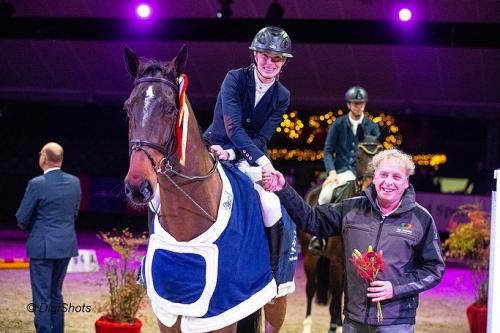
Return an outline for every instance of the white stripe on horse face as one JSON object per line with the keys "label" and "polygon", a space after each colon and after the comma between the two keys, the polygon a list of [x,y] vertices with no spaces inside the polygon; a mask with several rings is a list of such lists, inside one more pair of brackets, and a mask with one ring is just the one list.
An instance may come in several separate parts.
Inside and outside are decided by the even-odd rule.
{"label": "white stripe on horse face", "polygon": [[149,107],[149,105],[151,102],[151,101],[155,96],[153,90],[153,86],[151,85],[147,88],[146,95],[146,96],[144,104],[144,109],[142,123],[142,127],[144,127],[147,119],[152,111]]}

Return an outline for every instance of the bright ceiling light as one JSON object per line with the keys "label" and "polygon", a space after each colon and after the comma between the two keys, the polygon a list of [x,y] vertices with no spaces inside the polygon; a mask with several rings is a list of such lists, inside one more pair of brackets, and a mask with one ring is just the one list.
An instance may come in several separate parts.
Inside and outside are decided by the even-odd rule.
{"label": "bright ceiling light", "polygon": [[139,4],[141,5],[137,6],[136,12],[139,17],[143,19],[150,17],[151,13],[151,7],[147,4]]}
{"label": "bright ceiling light", "polygon": [[399,19],[404,22],[410,21],[412,17],[412,13],[410,9],[406,8],[403,8],[399,10],[398,15]]}

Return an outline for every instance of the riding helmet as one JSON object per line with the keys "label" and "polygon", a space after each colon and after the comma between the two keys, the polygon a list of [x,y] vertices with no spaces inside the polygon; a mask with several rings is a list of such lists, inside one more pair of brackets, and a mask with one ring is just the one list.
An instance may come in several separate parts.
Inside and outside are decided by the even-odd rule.
{"label": "riding helmet", "polygon": [[345,98],[347,102],[367,102],[368,100],[368,96],[366,90],[359,86],[352,86],[345,94]]}
{"label": "riding helmet", "polygon": [[291,53],[291,41],[287,33],[281,28],[272,26],[268,26],[260,30],[255,36],[249,48],[251,50],[261,52],[268,52],[289,58],[294,57]]}

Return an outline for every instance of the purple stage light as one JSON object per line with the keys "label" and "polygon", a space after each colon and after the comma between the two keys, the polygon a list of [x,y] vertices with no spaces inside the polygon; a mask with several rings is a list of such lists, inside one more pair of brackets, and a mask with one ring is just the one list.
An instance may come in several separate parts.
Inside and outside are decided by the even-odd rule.
{"label": "purple stage light", "polygon": [[410,20],[411,20],[412,16],[412,12],[407,8],[403,8],[399,10],[398,16],[401,21],[406,22]]}
{"label": "purple stage light", "polygon": [[151,7],[147,4],[139,4],[141,5],[137,6],[136,12],[139,17],[143,19],[144,19],[148,18],[151,14]]}

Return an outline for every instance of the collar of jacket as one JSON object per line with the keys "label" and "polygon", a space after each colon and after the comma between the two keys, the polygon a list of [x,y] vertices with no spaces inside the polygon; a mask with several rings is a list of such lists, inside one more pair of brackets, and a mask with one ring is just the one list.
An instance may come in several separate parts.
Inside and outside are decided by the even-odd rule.
{"label": "collar of jacket", "polygon": [[[256,85],[255,81],[254,72],[255,65],[252,64],[244,69],[246,76],[247,86],[249,89],[248,91],[253,92],[247,95],[249,96],[251,105],[255,105],[255,95]],[[274,89],[273,92],[273,102],[275,102],[278,97],[279,90],[278,89],[278,80],[275,80],[269,89]]]}
{"label": "collar of jacket", "polygon": [[[416,206],[415,195],[415,191],[411,183],[403,194],[401,203],[397,210],[392,213],[391,215],[403,213],[412,209]],[[372,183],[369,187],[362,191],[365,197],[366,196],[372,207],[382,215],[376,203],[376,199],[377,195],[374,183]]]}
{"label": "collar of jacket", "polygon": [[254,68],[254,65],[251,65],[245,68],[245,73],[247,77],[247,85],[248,87],[252,87],[255,91],[255,81],[253,72]]}

